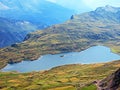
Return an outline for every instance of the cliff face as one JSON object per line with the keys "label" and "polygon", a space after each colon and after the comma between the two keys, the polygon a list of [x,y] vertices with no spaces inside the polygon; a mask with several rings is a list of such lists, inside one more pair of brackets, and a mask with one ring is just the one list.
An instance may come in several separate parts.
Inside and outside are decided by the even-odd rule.
{"label": "cliff face", "polygon": [[111,75],[100,82],[99,87],[101,87],[102,90],[120,90],[120,67],[116,72]]}

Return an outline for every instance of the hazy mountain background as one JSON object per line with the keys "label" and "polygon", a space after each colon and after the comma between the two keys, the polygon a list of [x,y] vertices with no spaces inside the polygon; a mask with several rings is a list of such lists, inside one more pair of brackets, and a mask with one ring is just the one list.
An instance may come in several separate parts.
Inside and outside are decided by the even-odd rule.
{"label": "hazy mountain background", "polygon": [[83,12],[87,12],[93,10],[94,10],[98,7],[109,5],[116,7],[119,7],[120,5],[120,1],[118,0],[46,0],[60,5],[61,5],[68,8],[74,9],[75,11],[79,13]]}
{"label": "hazy mountain background", "polygon": [[30,32],[37,30],[38,27],[35,25],[29,22],[25,21],[21,21],[11,20],[4,18],[0,18],[0,47],[3,47],[8,46],[14,43],[23,41],[25,36]]}
{"label": "hazy mountain background", "polygon": [[68,19],[72,15],[70,14],[74,14],[74,11],[61,6],[51,2],[44,0],[0,0],[0,4],[1,4],[0,6],[2,7],[0,11],[0,17],[9,18],[7,19],[11,18],[9,19],[24,20],[29,21],[33,23],[42,23],[50,25],[50,24],[54,24],[62,22]]}

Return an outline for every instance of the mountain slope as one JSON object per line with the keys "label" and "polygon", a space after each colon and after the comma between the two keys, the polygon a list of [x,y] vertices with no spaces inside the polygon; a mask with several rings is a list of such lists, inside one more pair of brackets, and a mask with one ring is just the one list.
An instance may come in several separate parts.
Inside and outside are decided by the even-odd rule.
{"label": "mountain slope", "polygon": [[32,23],[36,23],[39,24],[39,23],[43,24],[47,24],[47,25],[59,23],[63,22],[68,19],[69,19],[69,18],[74,12],[74,11],[63,7],[54,3],[48,2],[50,1],[42,0],[0,0],[1,5],[2,3],[1,7],[3,7],[4,4],[4,7],[8,7],[9,8],[0,10],[0,17],[9,18],[7,19],[23,20],[28,21]]}
{"label": "mountain slope", "polygon": [[[55,25],[45,29],[45,30],[34,32],[26,36],[25,41],[20,44],[15,44],[10,47],[3,49],[0,50],[0,60],[2,64],[4,61],[6,66],[7,61],[9,63],[18,62],[24,60],[34,60],[41,56],[39,55],[50,54],[48,53],[52,54],[66,52],[77,51],[81,51],[90,47],[94,45],[106,45],[112,48],[113,51],[118,50],[117,53],[119,53],[120,43],[119,44],[120,36],[120,25],[118,17],[119,17],[119,12],[119,8],[115,8],[117,10],[118,10],[117,12],[112,12],[111,9],[109,10],[110,7],[113,9],[114,7],[109,6],[107,6],[100,9],[105,9],[100,12],[97,11],[97,10],[79,15],[72,16],[71,19],[62,24]],[[1,67],[4,66],[4,64],[3,63]],[[117,49],[114,48],[117,47]],[[109,14],[111,13],[112,15]],[[12,57],[9,56],[14,56]]]}

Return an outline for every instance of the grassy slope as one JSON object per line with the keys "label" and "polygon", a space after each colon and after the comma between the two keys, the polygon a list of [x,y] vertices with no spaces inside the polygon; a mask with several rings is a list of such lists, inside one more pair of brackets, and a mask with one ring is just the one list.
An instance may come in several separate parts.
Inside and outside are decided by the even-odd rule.
{"label": "grassy slope", "polygon": [[97,64],[81,65],[79,64],[78,66],[77,64],[71,65],[60,66],[55,68],[50,69],[52,70],[37,72],[25,73],[7,72],[6,73],[0,72],[0,90],[74,90],[78,89],[83,90],[96,90],[96,86],[94,85],[87,85],[89,84],[96,80],[100,80],[104,78],[109,75],[120,67],[120,61],[115,61],[113,62]]}
{"label": "grassy slope", "polygon": [[97,87],[94,85],[89,85],[91,86],[86,86],[81,88],[81,90],[97,90]]}

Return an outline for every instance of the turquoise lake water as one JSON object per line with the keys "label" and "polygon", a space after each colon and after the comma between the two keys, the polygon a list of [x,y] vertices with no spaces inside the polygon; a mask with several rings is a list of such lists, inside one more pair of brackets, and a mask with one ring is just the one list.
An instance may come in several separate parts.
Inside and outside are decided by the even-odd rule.
{"label": "turquoise lake water", "polygon": [[45,55],[41,57],[37,60],[33,61],[23,61],[19,63],[13,64],[9,64],[1,70],[4,71],[12,71],[25,72],[38,71],[43,70],[47,70],[52,68],[58,66],[69,64],[87,64],[96,63],[107,62],[115,60],[119,60],[120,58],[120,56],[111,52],[110,49],[110,48],[103,46],[96,46],[92,47],[80,52],[74,52],[66,53],[51,55],[52,54]]}

